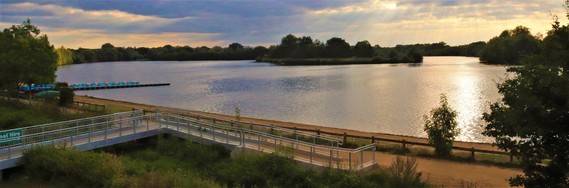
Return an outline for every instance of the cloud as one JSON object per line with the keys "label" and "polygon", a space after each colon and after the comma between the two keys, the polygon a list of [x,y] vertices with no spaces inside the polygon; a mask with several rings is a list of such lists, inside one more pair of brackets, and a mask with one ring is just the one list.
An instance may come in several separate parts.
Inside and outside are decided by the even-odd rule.
{"label": "cloud", "polygon": [[[194,46],[198,43],[224,46],[235,41],[250,46],[261,44],[275,44],[286,34],[308,35],[323,41],[335,36],[344,38],[352,44],[361,40],[368,40],[372,43],[387,46],[402,44],[445,41],[453,46],[491,38],[505,29],[510,29],[518,25],[524,25],[532,28],[534,33],[538,32],[545,33],[551,21],[549,11],[564,13],[561,6],[563,2],[535,0],[513,1],[485,0],[365,0],[357,1],[293,0],[289,1],[271,0],[226,0],[204,1],[154,0],[128,1],[110,0],[88,1],[64,0],[53,1],[45,0],[8,0],[2,2],[0,8],[0,22],[17,24],[29,17],[32,22],[48,33],[54,43],[69,46],[96,47],[105,42],[125,44],[134,46],[176,44],[188,44]],[[144,42],[143,38],[150,38],[154,42]],[[92,41],[92,46],[83,41]],[[127,38],[138,42],[127,42]],[[99,42],[90,39],[97,38]]]}

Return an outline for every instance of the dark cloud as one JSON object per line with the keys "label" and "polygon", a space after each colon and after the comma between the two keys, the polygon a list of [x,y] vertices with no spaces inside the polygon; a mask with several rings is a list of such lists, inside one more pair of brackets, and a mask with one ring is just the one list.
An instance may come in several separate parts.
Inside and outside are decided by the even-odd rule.
{"label": "dark cloud", "polygon": [[332,8],[344,6],[351,3],[350,1],[324,1],[292,0],[285,1],[277,0],[228,0],[224,1],[218,0],[209,1],[197,0],[141,0],[137,1],[125,0],[104,0],[88,1],[66,0],[51,1],[51,0],[9,0],[5,3],[14,3],[29,2],[42,5],[49,4],[79,8],[85,10],[118,10],[130,13],[144,15],[149,15],[167,18],[196,17],[201,17],[222,14],[243,17],[287,16],[301,13],[305,10],[314,10],[326,8]]}

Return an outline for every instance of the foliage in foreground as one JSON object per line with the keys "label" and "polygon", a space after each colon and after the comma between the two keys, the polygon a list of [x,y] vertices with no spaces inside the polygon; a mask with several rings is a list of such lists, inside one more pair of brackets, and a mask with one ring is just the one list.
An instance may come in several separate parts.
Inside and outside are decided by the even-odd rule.
{"label": "foliage in foreground", "polygon": [[[206,146],[176,139],[152,139],[147,142],[128,143],[95,152],[91,151],[83,152],[71,149],[58,149],[52,146],[35,148],[25,153],[26,171],[32,180],[43,182],[60,186],[129,187],[275,187],[426,187],[425,183],[420,181],[415,171],[416,163],[411,161],[405,162],[399,161],[396,168],[387,171],[381,170],[375,170],[368,172],[358,172],[329,169],[319,172],[300,166],[292,159],[276,154],[265,154],[261,153],[242,155],[230,159],[228,151],[219,146]],[[62,186],[59,182],[65,182]]]}
{"label": "foliage in foreground", "polygon": [[424,116],[425,121],[425,125],[424,129],[428,135],[428,143],[434,145],[435,149],[435,153],[440,156],[449,156],[451,152],[454,139],[459,133],[456,120],[457,112],[449,107],[447,99],[445,95],[441,95],[441,99],[440,100],[441,106],[434,109],[430,112],[430,116]]}
{"label": "foliage in foreground", "polygon": [[27,174],[31,176],[48,182],[59,183],[63,183],[67,186],[80,185],[90,185],[95,187],[112,186],[117,186],[123,176],[124,168],[119,160],[115,155],[104,153],[82,152],[77,150],[64,148],[58,149],[53,146],[41,146],[25,151],[23,159]]}
{"label": "foliage in foreground", "polygon": [[[499,85],[499,91],[503,96],[501,102],[495,103],[491,106],[491,112],[483,114],[483,118],[488,124],[483,134],[495,138],[497,146],[501,149],[519,154],[524,174],[510,179],[510,185],[515,186],[538,187],[569,187],[569,90],[569,25],[561,26],[557,20],[543,42],[543,50],[540,55],[524,59],[525,66],[511,68],[507,71],[514,72],[516,76]],[[566,5],[569,13],[569,1],[566,1]]]}
{"label": "foliage in foreground", "polygon": [[57,56],[52,45],[50,44],[46,35],[40,35],[40,29],[31,24],[29,18],[20,25],[14,25],[9,28],[6,28],[0,31],[0,68],[0,92],[6,91],[11,92],[17,88],[17,84],[21,83],[30,84],[36,84],[53,83],[56,77],[55,72],[57,68]]}

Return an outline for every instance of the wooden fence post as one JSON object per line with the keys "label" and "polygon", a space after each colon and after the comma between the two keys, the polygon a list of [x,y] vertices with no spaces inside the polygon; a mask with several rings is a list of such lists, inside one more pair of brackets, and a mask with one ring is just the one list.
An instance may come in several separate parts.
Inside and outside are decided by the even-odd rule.
{"label": "wooden fence post", "polygon": [[513,157],[514,155],[512,151],[510,151],[510,163],[513,163]]}
{"label": "wooden fence post", "polygon": [[375,143],[375,137],[373,135],[371,138],[371,143]]}
{"label": "wooden fence post", "polygon": [[402,142],[402,148],[404,149],[408,148],[406,146],[406,140],[403,139]]}
{"label": "wooden fence post", "polygon": [[317,135],[320,135],[320,129],[317,129]]}
{"label": "wooden fence post", "polygon": [[471,156],[472,160],[475,160],[475,149],[473,146],[471,149]]}
{"label": "wooden fence post", "polygon": [[347,134],[348,133],[344,132],[343,139],[343,143],[346,143],[347,139]]}

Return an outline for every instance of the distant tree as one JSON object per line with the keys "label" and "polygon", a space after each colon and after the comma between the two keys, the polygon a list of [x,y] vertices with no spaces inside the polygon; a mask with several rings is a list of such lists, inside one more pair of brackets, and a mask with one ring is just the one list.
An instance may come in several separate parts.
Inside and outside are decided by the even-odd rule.
{"label": "distant tree", "polygon": [[300,38],[299,37],[298,42],[299,46],[304,47],[306,47],[314,44],[314,43],[311,37],[309,36],[304,36]]}
{"label": "distant tree", "polygon": [[[541,187],[569,187],[569,75],[569,25],[561,26],[556,19],[553,27],[543,41],[543,49],[541,53],[535,56],[525,58],[522,62],[525,66],[509,67],[508,71],[516,74],[498,86],[499,91],[503,96],[501,101],[491,105],[491,113],[483,113],[483,119],[488,123],[483,134],[495,138],[496,144],[499,148],[519,155],[524,174],[509,179],[510,186]],[[569,7],[569,0],[565,4]]]}
{"label": "distant tree", "polygon": [[[17,83],[36,84],[53,83],[55,79],[55,72],[57,68],[57,55],[52,45],[50,44],[46,35],[40,35],[40,31],[36,26],[32,25],[29,18],[20,25],[14,25],[9,28],[5,28],[1,33],[0,44],[0,71],[0,80],[2,86],[15,87]],[[29,96],[31,97],[31,92]]]}
{"label": "distant tree", "polygon": [[374,53],[373,49],[370,43],[366,40],[356,43],[354,49],[354,54],[359,57],[373,57]]}
{"label": "distant tree", "polygon": [[443,94],[440,99],[441,106],[434,109],[430,111],[430,116],[424,116],[425,124],[424,130],[428,133],[428,142],[435,147],[435,153],[440,156],[449,156],[452,150],[452,146],[455,138],[460,132],[457,127],[457,122],[456,120],[457,112],[452,109],[448,104],[447,97]]}
{"label": "distant tree", "polygon": [[269,53],[269,49],[263,46],[258,46],[254,48],[253,47],[253,51],[254,57],[261,57],[268,54]]}
{"label": "distant tree", "polygon": [[233,43],[228,46],[230,48],[228,49],[235,50],[240,50],[244,49],[244,46],[238,43]]}
{"label": "distant tree", "polygon": [[489,40],[489,41],[481,51],[480,54],[480,60],[487,63],[492,64],[520,64],[523,57],[534,55],[540,52],[540,46],[541,41],[536,37],[531,35],[529,28],[522,26],[518,26],[512,30],[507,30],[503,31],[500,35]]}
{"label": "distant tree", "polygon": [[336,37],[334,37],[326,41],[326,51],[327,57],[336,58],[341,58],[350,57],[352,56],[352,52],[350,46],[344,39]]}
{"label": "distant tree", "polygon": [[415,48],[412,49],[408,52],[407,57],[411,58],[415,63],[419,63],[423,61],[423,55],[420,51],[419,49]]}
{"label": "distant tree", "polygon": [[63,46],[62,46],[59,48],[55,49],[58,58],[57,59],[57,65],[63,65],[72,64],[73,62],[73,53],[72,51],[67,49]]}

